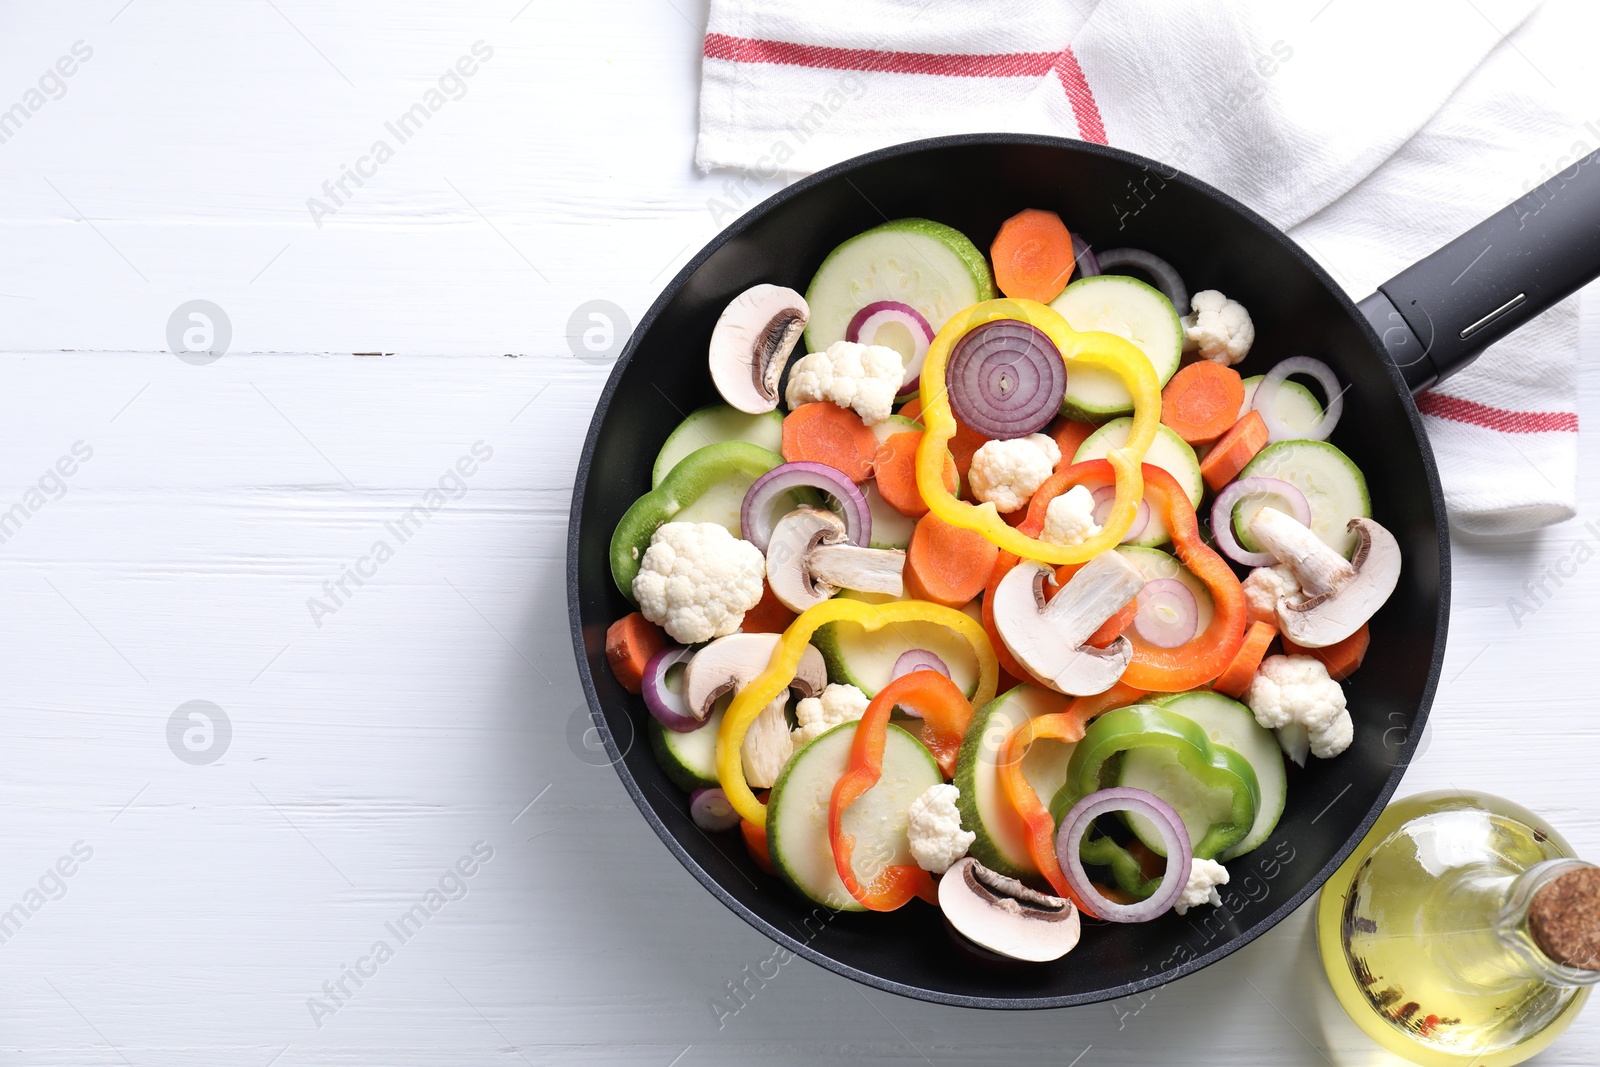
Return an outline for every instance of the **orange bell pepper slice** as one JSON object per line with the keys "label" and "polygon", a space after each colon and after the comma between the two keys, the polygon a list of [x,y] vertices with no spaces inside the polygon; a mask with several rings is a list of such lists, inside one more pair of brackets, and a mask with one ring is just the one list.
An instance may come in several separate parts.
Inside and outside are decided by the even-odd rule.
{"label": "orange bell pepper slice", "polygon": [[999,776],[1002,791],[1024,824],[1029,854],[1056,894],[1071,900],[1086,915],[1097,917],[1070,887],[1061,868],[1055,847],[1056,825],[1045,802],[1040,799],[1022,771],[1022,762],[1033,741],[1045,739],[1074,743],[1082,739],[1090,720],[1105,711],[1133,703],[1145,695],[1145,691],[1120,683],[1103,693],[1075,698],[1063,711],[1038,716],[1021,724],[1011,733],[1002,747]]}
{"label": "orange bell pepper slice", "polygon": [[[965,721],[971,721],[972,707],[955,683],[934,670],[919,670],[896,679],[883,688],[869,704],[855,730],[847,768],[834,787],[829,806],[829,838],[840,880],[856,900],[872,911],[894,911],[916,896],[937,905],[937,890],[929,873],[914,864],[885,865],[869,883],[862,886],[853,868],[854,837],[841,829],[844,812],[880,780],[889,717],[896,704],[908,704],[923,714],[925,724],[933,726],[938,746],[930,745],[943,770],[947,751],[951,773]],[[951,749],[948,743],[956,724],[962,724]]]}

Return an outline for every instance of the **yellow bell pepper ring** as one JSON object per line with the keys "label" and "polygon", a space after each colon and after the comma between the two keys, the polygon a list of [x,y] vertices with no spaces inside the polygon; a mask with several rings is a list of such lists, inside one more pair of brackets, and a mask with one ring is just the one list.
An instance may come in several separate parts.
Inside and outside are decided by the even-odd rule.
{"label": "yellow bell pepper ring", "polygon": [[[948,320],[931,343],[921,370],[922,419],[926,428],[915,460],[919,493],[932,512],[947,523],[974,531],[1007,553],[1055,565],[1084,562],[1118,545],[1131,527],[1144,492],[1141,465],[1160,425],[1160,383],[1148,358],[1130,341],[1105,332],[1077,332],[1052,307],[1032,300],[993,299],[976,304]],[[953,347],[973,328],[1003,319],[1021,320],[1043,332],[1059,349],[1070,376],[1073,363],[1106,368],[1121,380],[1134,400],[1133,422],[1126,444],[1107,455],[1115,474],[1116,493],[1112,509],[1100,533],[1077,546],[1060,546],[1029,536],[1009,526],[991,503],[976,505],[953,496],[942,481],[947,442],[955,435],[957,427],[946,389],[946,366]]]}
{"label": "yellow bell pepper ring", "polygon": [[833,598],[803,611],[782,635],[765,672],[739,690],[725,713],[716,741],[716,765],[719,783],[733,807],[743,819],[760,827],[766,824],[766,808],[749,787],[743,768],[742,745],[750,726],[766,706],[790,686],[812,635],[823,625],[841,621],[857,623],[869,632],[897,623],[926,622],[945,626],[966,640],[978,661],[979,677],[972,704],[979,708],[994,698],[998,683],[998,661],[983,625],[959,610],[916,599],[874,604],[847,598]]}

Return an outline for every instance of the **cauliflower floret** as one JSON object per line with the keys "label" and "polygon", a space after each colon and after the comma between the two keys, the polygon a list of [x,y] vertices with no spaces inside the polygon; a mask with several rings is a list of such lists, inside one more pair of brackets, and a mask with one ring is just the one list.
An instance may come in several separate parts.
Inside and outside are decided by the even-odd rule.
{"label": "cauliflower floret", "polygon": [[871,701],[860,688],[847,684],[828,684],[819,697],[800,699],[795,709],[798,726],[792,733],[795,750],[843,722],[859,720]]}
{"label": "cauliflower floret", "polygon": [[1093,495],[1086,486],[1079,485],[1052,499],[1047,507],[1041,539],[1050,543],[1065,546],[1076,546],[1101,533],[1101,526],[1095,523],[1093,515],[1095,509]]}
{"label": "cauliflower floret", "polygon": [[1184,351],[1198,351],[1202,358],[1227,365],[1237,364],[1245,358],[1255,338],[1253,322],[1243,305],[1216,290],[1204,290],[1194,294],[1191,301],[1192,313],[1182,319],[1185,335]]}
{"label": "cauliflower floret", "polygon": [[905,367],[902,355],[892,348],[839,341],[831,345],[825,352],[808,354],[795,362],[790,369],[786,397],[788,406],[792,409],[806,403],[825,401],[853,410],[870,426],[889,418],[895,396],[903,383]]}
{"label": "cauliflower floret", "polygon": [[734,538],[724,527],[713,523],[668,522],[657,528],[632,584],[632,592],[645,618],[661,626],[679,644],[697,644],[733,633],[741,625],[745,613],[756,606],[762,597],[765,562],[762,552],[752,543]]}
{"label": "cauliflower floret", "polygon": [[1288,566],[1280,564],[1276,566],[1253,569],[1242,584],[1250,620],[1277,624],[1277,606],[1281,598],[1292,604],[1302,603],[1305,598],[1297,578]]}
{"label": "cauliflower floret", "polygon": [[975,832],[962,830],[957,802],[960,790],[952,784],[942,783],[930,787],[910,805],[907,813],[910,850],[917,865],[932,874],[942,874],[965,855],[976,837]]}
{"label": "cauliflower floret", "polygon": [[1263,661],[1242,698],[1261,726],[1274,729],[1294,725],[1302,726],[1308,731],[1312,753],[1322,759],[1336,756],[1349,747],[1353,737],[1353,724],[1346,706],[1346,696],[1340,685],[1330,677],[1322,662],[1310,656],[1294,655],[1273,655]]}
{"label": "cauliflower floret", "polygon": [[1001,513],[1014,512],[1025,506],[1032,495],[1051,475],[1061,456],[1059,446],[1049,435],[1037,433],[1022,438],[986,441],[974,454],[968,476],[971,491],[979,501],[993,503]]}
{"label": "cauliflower floret", "polygon": [[1191,908],[1203,905],[1221,906],[1222,902],[1216,886],[1229,884],[1229,873],[1223,865],[1213,860],[1193,858],[1189,878],[1181,896],[1172,908],[1179,915],[1184,915]]}

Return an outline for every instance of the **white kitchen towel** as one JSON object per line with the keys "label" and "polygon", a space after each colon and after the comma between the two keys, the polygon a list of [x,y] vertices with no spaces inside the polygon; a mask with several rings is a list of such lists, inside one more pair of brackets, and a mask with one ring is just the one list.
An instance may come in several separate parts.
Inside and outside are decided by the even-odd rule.
{"label": "white kitchen towel", "polygon": [[[1296,237],[1356,298],[1598,145],[1600,130],[1577,125],[1559,107],[1556,92],[1516,43],[1537,24],[1539,0],[1314,0],[1222,0],[1200,4],[1173,0],[711,0],[704,52],[697,161],[703,169],[734,168],[766,177],[806,173],[883,145],[947,133],[994,130],[1056,133],[1129,149],[1180,167],[1236,196]],[[1472,367],[1420,399],[1455,525],[1476,533],[1510,533],[1558,522],[1575,514],[1577,313],[1574,298],[1498,344]]]}

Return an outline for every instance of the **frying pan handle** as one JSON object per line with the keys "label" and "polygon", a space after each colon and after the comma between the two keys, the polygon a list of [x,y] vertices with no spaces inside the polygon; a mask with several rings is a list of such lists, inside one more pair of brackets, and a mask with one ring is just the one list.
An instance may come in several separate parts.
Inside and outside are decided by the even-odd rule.
{"label": "frying pan handle", "polygon": [[1584,157],[1424,259],[1386,281],[1359,305],[1412,389],[1418,393],[1460,370],[1496,341],[1600,275],[1600,155],[1600,150]]}

